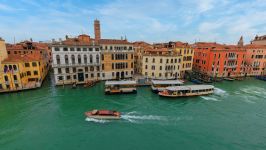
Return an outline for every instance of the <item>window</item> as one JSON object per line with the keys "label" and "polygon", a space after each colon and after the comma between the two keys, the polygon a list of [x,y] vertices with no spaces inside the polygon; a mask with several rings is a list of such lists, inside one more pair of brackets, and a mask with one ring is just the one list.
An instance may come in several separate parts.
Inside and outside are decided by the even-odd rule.
{"label": "window", "polygon": [[70,80],[71,78],[71,76],[69,74],[67,77],[67,80]]}
{"label": "window", "polygon": [[148,58],[146,58],[146,62],[148,63]]}
{"label": "window", "polygon": [[71,55],[71,58],[72,64],[75,64],[75,56],[73,55]]}
{"label": "window", "polygon": [[38,75],[38,71],[34,71],[34,75]]}
{"label": "window", "polygon": [[85,78],[88,78],[88,74],[85,74]]}
{"label": "window", "polygon": [[83,48],[83,51],[87,51],[87,48]]}
{"label": "window", "polygon": [[17,76],[15,75],[13,75],[14,81],[18,80],[17,79]]}
{"label": "window", "polygon": [[58,55],[56,55],[56,60],[57,64],[60,64],[60,56]]}
{"label": "window", "polygon": [[27,76],[31,76],[31,72],[29,71],[27,71]]}
{"label": "window", "polygon": [[105,77],[105,73],[102,73],[102,77],[104,78]]}
{"label": "window", "polygon": [[85,72],[88,72],[88,67],[85,67]]}
{"label": "window", "polygon": [[4,76],[6,83],[8,80],[8,76]]}
{"label": "window", "polygon": [[104,64],[102,64],[102,70],[104,70]]}
{"label": "window", "polygon": [[155,63],[155,59],[154,57],[152,62]]}
{"label": "window", "polygon": [[93,49],[91,48],[89,48],[89,51],[93,51]]}
{"label": "window", "polygon": [[65,55],[65,64],[69,64],[68,55]]}
{"label": "window", "polygon": [[69,73],[69,68],[66,68],[66,73]]}
{"label": "window", "polygon": [[29,63],[25,63],[25,67],[30,67],[30,64]]}
{"label": "window", "polygon": [[17,71],[17,67],[18,66],[14,65],[13,66],[14,71]]}
{"label": "window", "polygon": [[104,60],[104,55],[102,53],[101,58],[102,56],[102,60]]}
{"label": "window", "polygon": [[68,51],[68,49],[69,48],[65,47],[64,46],[63,51]]}
{"label": "window", "polygon": [[96,63],[99,63],[99,55],[97,53],[96,58]]}
{"label": "window", "polygon": [[94,67],[92,65],[90,68],[90,71],[94,71]]}
{"label": "window", "polygon": [[163,59],[160,59],[160,63],[163,63]]}
{"label": "window", "polygon": [[90,55],[90,63],[93,63],[93,57],[94,56]]}
{"label": "window", "polygon": [[78,64],[79,64],[83,63],[81,61],[81,57],[82,56],[78,55]]}
{"label": "window", "polygon": [[74,66],[73,71],[73,73],[76,73],[76,68]]}
{"label": "window", "polygon": [[59,51],[61,50],[57,47],[55,47],[54,49],[55,51]]}
{"label": "window", "polygon": [[74,51],[75,50],[72,46],[70,49],[70,51]]}
{"label": "window", "polygon": [[62,72],[61,68],[58,68],[58,73],[61,74]]}
{"label": "window", "polygon": [[76,75],[73,75],[73,79],[76,79]]}
{"label": "window", "polygon": [[77,48],[77,51],[81,51],[81,48]]}
{"label": "window", "polygon": [[32,62],[32,66],[35,67],[37,66],[37,63],[36,62]]}

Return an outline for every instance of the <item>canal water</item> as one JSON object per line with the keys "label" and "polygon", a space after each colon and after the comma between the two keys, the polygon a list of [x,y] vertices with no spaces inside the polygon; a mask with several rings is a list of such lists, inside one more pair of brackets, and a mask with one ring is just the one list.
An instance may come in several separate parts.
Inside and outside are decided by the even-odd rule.
{"label": "canal water", "polygon": [[[79,87],[75,90],[68,86],[62,87],[55,87],[49,76],[44,83],[42,88],[34,90],[16,93],[0,95],[0,150],[34,150],[38,149],[51,150],[71,150],[75,149],[84,150],[92,149],[103,150],[111,149],[122,150],[150,149],[155,150],[180,149],[193,150],[199,149],[232,150],[246,150],[266,149],[266,82],[253,79],[249,79],[244,81],[225,81],[215,84],[216,89],[214,95],[196,97],[171,99],[167,98],[162,98],[151,92],[150,87],[144,87],[138,88],[138,94],[120,95],[104,95],[104,82],[100,83],[92,88],[87,88]],[[122,120],[114,121],[102,121],[84,118],[84,111],[95,109],[111,109],[123,112]]]}

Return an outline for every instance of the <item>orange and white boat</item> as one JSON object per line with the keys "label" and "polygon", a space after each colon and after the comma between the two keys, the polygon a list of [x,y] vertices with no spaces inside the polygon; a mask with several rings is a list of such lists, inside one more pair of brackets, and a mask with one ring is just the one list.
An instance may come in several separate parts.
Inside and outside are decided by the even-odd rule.
{"label": "orange and white boat", "polygon": [[85,112],[85,116],[89,117],[87,118],[102,119],[120,119],[121,117],[121,113],[117,111],[107,110],[93,110],[91,111]]}

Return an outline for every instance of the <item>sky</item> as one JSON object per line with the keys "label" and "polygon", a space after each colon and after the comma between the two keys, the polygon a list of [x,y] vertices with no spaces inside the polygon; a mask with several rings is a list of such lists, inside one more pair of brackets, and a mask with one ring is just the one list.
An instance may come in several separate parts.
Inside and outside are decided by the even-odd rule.
{"label": "sky", "polygon": [[180,41],[192,43],[202,41],[235,44],[242,35],[246,44],[250,42],[256,35],[262,35],[266,34],[266,0],[50,0],[0,0],[0,37],[11,43],[30,39],[31,38],[35,41],[47,41],[53,39],[63,38],[67,35],[74,37],[80,34],[88,34],[94,38],[93,25],[93,21],[97,18],[101,23],[102,38],[112,38],[119,39],[126,36],[129,41],[145,41],[151,43],[157,42]]}

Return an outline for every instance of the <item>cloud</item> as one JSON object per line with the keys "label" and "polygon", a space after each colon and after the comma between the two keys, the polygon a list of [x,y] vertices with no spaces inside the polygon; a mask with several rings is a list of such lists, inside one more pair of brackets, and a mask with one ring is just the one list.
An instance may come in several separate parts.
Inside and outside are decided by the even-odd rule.
{"label": "cloud", "polygon": [[[233,0],[163,0],[115,0],[111,1],[103,0],[96,1],[68,0],[67,1],[57,0],[48,2],[44,0],[37,1],[31,0],[19,0],[14,2],[0,3],[0,12],[4,11],[5,13],[0,14],[0,35],[10,41],[16,36],[19,40],[32,38],[38,40],[48,40],[55,38],[63,37],[67,34],[73,35],[77,35],[81,33],[88,33],[93,37],[93,19],[97,18],[101,21],[103,38],[119,38],[125,35],[132,41],[139,40],[144,40],[148,42],[172,41],[177,40],[191,42],[199,39],[202,41],[214,41],[225,43],[235,43],[242,34],[247,42],[257,34],[266,34],[266,9],[265,11],[266,3],[262,0],[247,1]],[[24,12],[17,12],[22,9]]]}

